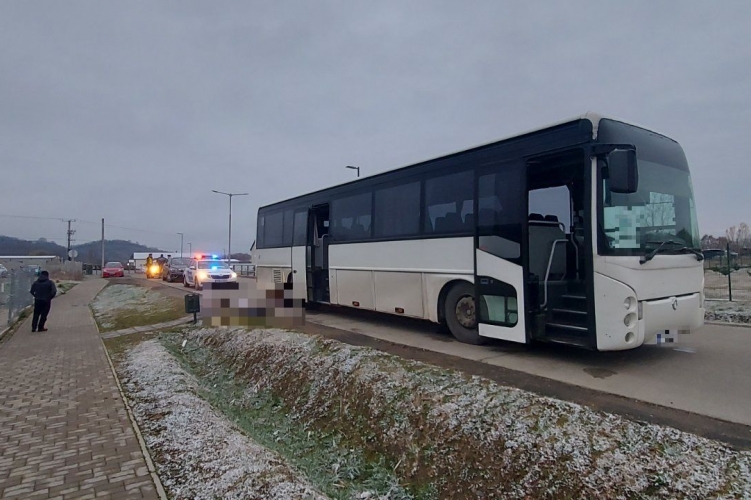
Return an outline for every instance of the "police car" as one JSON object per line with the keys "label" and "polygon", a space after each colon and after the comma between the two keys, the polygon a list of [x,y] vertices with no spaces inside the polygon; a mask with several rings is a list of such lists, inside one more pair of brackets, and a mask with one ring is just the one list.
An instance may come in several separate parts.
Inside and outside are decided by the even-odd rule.
{"label": "police car", "polygon": [[191,260],[189,266],[184,272],[184,287],[193,287],[197,290],[201,290],[204,283],[213,282],[237,282],[237,274],[230,268],[228,263],[218,259],[216,255],[209,256],[199,255]]}

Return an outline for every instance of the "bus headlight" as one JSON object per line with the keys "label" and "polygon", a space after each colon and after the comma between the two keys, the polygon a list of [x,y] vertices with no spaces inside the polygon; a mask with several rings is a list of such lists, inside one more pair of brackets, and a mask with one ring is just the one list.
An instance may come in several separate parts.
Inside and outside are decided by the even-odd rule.
{"label": "bus headlight", "polygon": [[636,324],[637,320],[637,315],[634,313],[628,313],[624,318],[624,325],[629,328],[631,328]]}
{"label": "bus headlight", "polygon": [[624,301],[624,306],[627,311],[633,311],[637,305],[637,301],[635,297],[627,297]]}

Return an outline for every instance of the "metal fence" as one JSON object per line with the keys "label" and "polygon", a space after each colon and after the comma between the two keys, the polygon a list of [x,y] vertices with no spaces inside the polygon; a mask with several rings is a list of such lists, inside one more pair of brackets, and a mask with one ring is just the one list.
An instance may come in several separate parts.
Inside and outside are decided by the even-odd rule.
{"label": "metal fence", "polygon": [[29,292],[33,282],[37,277],[34,272],[26,270],[15,269],[7,272],[4,276],[0,276],[0,331],[13,324],[25,308],[33,305],[33,298]]}
{"label": "metal fence", "polygon": [[253,264],[241,263],[236,264],[232,264],[231,266],[234,271],[240,276],[249,277],[255,277],[255,267]]}
{"label": "metal fence", "polygon": [[751,301],[751,256],[730,254],[726,252],[725,255],[705,258],[704,263],[705,289],[705,296],[710,299],[741,301]]}
{"label": "metal fence", "polygon": [[79,280],[83,279],[84,271],[84,266],[81,262],[71,261],[63,261],[55,263],[48,263],[44,268],[50,273],[50,277],[54,279],[66,279],[79,281]]}

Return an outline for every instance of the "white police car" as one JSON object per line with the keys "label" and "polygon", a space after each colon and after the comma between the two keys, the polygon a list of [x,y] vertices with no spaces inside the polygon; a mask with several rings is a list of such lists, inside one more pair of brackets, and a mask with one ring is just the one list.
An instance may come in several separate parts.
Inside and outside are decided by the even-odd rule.
{"label": "white police car", "polygon": [[228,263],[220,260],[215,256],[205,256],[201,255],[191,260],[189,266],[184,272],[184,287],[193,287],[197,290],[202,289],[204,283],[213,282],[237,282],[237,274],[229,267]]}

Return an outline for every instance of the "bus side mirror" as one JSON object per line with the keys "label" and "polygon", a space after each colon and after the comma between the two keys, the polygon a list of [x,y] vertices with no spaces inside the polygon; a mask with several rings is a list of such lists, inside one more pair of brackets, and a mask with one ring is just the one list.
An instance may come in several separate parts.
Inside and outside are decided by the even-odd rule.
{"label": "bus side mirror", "polygon": [[626,194],[636,193],[638,189],[638,169],[635,149],[616,149],[609,153],[607,159],[610,190],[615,193]]}

